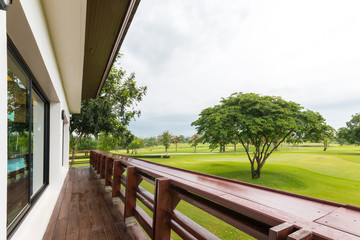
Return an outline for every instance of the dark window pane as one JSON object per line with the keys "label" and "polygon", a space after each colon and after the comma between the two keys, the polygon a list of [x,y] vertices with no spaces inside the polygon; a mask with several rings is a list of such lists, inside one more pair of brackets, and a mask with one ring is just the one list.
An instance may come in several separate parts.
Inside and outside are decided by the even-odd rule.
{"label": "dark window pane", "polygon": [[19,65],[11,53],[8,50],[8,107],[7,111],[8,123],[8,177],[7,182],[8,186],[7,197],[7,227],[15,219],[28,204],[29,194],[29,165],[30,155],[29,146],[30,148],[29,139],[29,84],[30,80]]}

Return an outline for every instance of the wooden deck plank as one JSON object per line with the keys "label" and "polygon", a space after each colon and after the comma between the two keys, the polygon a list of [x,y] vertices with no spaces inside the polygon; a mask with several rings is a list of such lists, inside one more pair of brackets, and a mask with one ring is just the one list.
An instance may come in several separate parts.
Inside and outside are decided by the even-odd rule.
{"label": "wooden deck plank", "polygon": [[[66,186],[65,183],[61,191],[55,206],[51,217],[46,231],[44,236],[43,239],[52,239],[52,238],[55,228],[60,211],[64,195]],[[68,176],[65,181],[66,183],[68,180]]]}
{"label": "wooden deck plank", "polygon": [[111,194],[105,192],[104,187],[92,172],[89,167],[81,167],[77,168],[71,168],[65,181],[50,220],[46,231],[43,237],[44,240],[96,240],[129,239],[133,239],[122,220],[121,212],[117,206],[112,205],[112,201]]}

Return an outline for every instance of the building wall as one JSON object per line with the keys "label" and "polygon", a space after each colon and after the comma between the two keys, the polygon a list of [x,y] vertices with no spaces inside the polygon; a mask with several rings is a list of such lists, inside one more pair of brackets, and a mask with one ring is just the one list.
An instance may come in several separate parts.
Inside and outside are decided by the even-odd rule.
{"label": "building wall", "polygon": [[[0,197],[0,239],[6,239],[6,197],[2,197],[7,195],[7,114],[0,114]],[[6,11],[0,11],[0,113],[7,113],[7,49],[6,26]]]}
{"label": "building wall", "polygon": [[[69,137],[68,130],[70,125],[66,124],[65,139],[65,150],[63,155],[63,121],[61,118],[61,111],[64,109],[68,120],[69,114],[68,106],[62,84],[61,75],[60,75],[48,30],[41,3],[39,0],[19,0],[13,2],[8,11],[0,11],[0,112],[7,112],[7,82],[6,78],[7,70],[6,64],[7,58],[6,32],[12,40],[50,102],[50,138],[49,161],[49,185],[18,228],[11,239],[41,239],[45,231],[64,180],[68,171],[68,161],[64,161],[64,166],[62,156],[67,157],[69,152],[68,147]],[[0,119],[0,196],[5,196],[6,196],[7,162],[7,123],[6,114],[2,114]],[[6,198],[0,197],[0,239],[6,239]]]}

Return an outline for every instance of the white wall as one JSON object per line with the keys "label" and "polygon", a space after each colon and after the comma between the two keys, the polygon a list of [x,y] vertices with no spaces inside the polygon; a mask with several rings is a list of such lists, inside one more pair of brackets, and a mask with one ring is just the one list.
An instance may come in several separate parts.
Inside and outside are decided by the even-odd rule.
{"label": "white wall", "polygon": [[0,185],[0,239],[6,239],[6,217],[7,201],[5,196],[7,196],[7,113],[7,94],[7,49],[6,26],[6,12],[0,10],[0,114],[0,123]]}
{"label": "white wall", "polygon": [[[7,32],[32,72],[39,84],[45,93],[50,102],[50,138],[49,161],[49,185],[35,204],[13,236],[11,240],[22,239],[42,239],[62,185],[68,171],[68,164],[62,165],[62,126],[61,111],[65,110],[67,116],[69,116],[68,106],[62,84],[62,79],[60,75],[44,15],[40,0],[19,0],[12,3],[7,13]],[[6,87],[1,86],[6,83],[6,77],[0,77],[0,91],[5,91],[0,96],[0,110],[5,113],[7,106],[6,99]],[[0,215],[0,240],[5,239],[6,235],[6,226],[2,223],[6,218],[6,212],[1,212]],[[6,129],[6,124],[0,122],[0,142],[7,142]],[[0,161],[7,161],[7,148],[5,144],[0,144],[1,152]],[[4,20],[0,23],[1,34],[6,36],[4,27],[5,23],[5,16],[1,16]],[[0,211],[3,211],[3,207],[4,203],[6,211],[6,199],[0,197]],[[0,180],[0,184],[6,183],[6,176],[0,173]],[[0,64],[0,75],[6,74],[6,69],[2,69],[4,65]],[[2,44],[2,39],[0,36],[1,44],[0,49],[6,51],[6,43]],[[7,121],[6,116],[1,116],[0,121]],[[2,167],[4,163],[0,163],[1,171],[4,172]],[[68,143],[68,134],[66,134],[66,143]],[[1,64],[4,55],[1,53]],[[1,100],[3,95],[6,100]],[[69,152],[65,148],[65,154]],[[0,196],[3,196],[1,191]]]}

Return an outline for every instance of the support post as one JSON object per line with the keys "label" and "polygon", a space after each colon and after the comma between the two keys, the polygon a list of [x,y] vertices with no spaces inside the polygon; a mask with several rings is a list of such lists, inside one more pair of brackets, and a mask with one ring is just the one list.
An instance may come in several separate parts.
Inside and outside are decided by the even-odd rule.
{"label": "support post", "polygon": [[273,227],[269,230],[269,240],[286,240],[288,235],[292,233],[294,230],[294,228],[293,224],[285,222],[281,224]]}
{"label": "support post", "polygon": [[156,179],[155,184],[155,205],[153,219],[153,240],[166,240],[170,239],[171,229],[170,225],[171,215],[172,212],[180,201],[180,199],[173,196],[170,192],[170,182],[168,178],[163,177]]}
{"label": "support post", "polygon": [[120,195],[121,183],[121,175],[123,174],[124,170],[120,165],[120,161],[119,160],[115,160],[113,164],[113,174],[112,191],[112,198],[117,197]]}
{"label": "support post", "polygon": [[126,193],[125,200],[124,221],[126,225],[130,225],[133,224],[134,220],[133,218],[134,214],[134,210],[136,206],[136,188],[139,184],[141,181],[136,175],[135,170],[137,169],[133,166],[128,166],[127,169]]}
{"label": "support post", "polygon": [[111,177],[113,174],[113,167],[114,159],[110,157],[108,157],[106,158],[105,169],[105,186],[110,186],[111,184]]}

